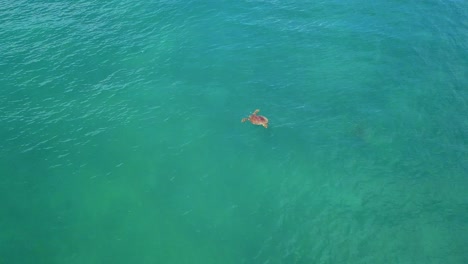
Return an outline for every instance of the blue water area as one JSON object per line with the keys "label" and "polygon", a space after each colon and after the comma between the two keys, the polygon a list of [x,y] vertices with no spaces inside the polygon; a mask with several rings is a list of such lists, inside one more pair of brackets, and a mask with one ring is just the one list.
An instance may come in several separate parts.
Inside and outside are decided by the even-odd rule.
{"label": "blue water area", "polygon": [[[468,262],[468,1],[276,1],[272,0],[230,1],[89,1],[0,0],[0,263],[102,263],[231,264],[390,263],[459,264]],[[269,128],[239,122],[257,109],[269,120]]]}

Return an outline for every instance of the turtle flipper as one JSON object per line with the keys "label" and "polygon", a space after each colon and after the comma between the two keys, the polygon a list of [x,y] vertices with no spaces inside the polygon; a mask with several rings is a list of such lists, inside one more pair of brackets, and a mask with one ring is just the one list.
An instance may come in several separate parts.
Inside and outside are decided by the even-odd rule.
{"label": "turtle flipper", "polygon": [[253,115],[255,115],[261,110],[257,109],[253,112]]}
{"label": "turtle flipper", "polygon": [[245,122],[248,118],[244,118],[240,121],[242,122]]}

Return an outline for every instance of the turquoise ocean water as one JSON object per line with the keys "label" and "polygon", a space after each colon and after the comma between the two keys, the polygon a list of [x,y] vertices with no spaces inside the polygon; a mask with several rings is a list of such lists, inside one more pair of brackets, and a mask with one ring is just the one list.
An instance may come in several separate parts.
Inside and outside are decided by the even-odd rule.
{"label": "turquoise ocean water", "polygon": [[[0,263],[184,263],[223,264],[332,263],[468,263],[468,3],[464,1],[137,1],[56,1],[0,0]],[[239,121],[257,108],[271,121],[268,129]]]}

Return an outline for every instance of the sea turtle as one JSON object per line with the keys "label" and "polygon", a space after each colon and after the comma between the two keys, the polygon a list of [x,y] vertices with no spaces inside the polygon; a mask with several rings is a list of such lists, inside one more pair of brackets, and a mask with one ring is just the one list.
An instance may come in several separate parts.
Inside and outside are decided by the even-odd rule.
{"label": "sea turtle", "polygon": [[257,114],[260,110],[258,109],[254,111],[252,115],[249,115],[249,117],[245,118],[242,119],[241,122],[250,121],[252,124],[257,125],[261,125],[266,128],[268,127],[268,119],[265,117]]}

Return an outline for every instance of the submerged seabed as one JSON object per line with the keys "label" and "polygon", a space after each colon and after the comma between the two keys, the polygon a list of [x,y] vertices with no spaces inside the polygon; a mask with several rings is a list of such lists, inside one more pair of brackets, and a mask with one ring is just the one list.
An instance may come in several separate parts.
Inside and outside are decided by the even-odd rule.
{"label": "submerged seabed", "polygon": [[[242,1],[234,3],[207,1],[107,1],[19,1],[0,1],[0,263],[408,263],[468,263],[468,162],[467,158],[468,68],[468,4],[463,1],[441,1],[429,3],[405,3],[277,1]],[[257,108],[271,121],[268,129],[239,121]]]}

